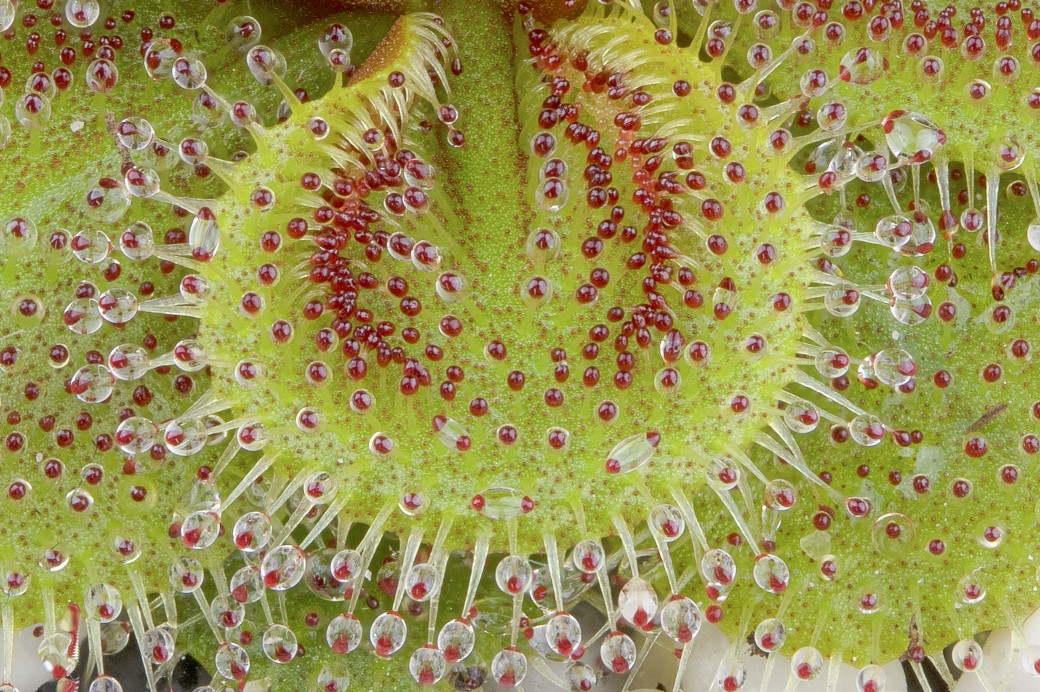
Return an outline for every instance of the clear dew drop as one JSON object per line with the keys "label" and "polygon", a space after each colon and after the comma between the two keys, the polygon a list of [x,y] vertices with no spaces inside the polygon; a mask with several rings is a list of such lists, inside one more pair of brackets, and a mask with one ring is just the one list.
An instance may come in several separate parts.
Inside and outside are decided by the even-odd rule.
{"label": "clear dew drop", "polygon": [[32,220],[22,217],[14,217],[5,221],[3,231],[0,235],[0,249],[6,256],[17,257],[27,255],[36,247],[39,235],[36,224]]}
{"label": "clear dew drop", "polygon": [[394,655],[403,647],[407,636],[407,626],[400,614],[389,610],[376,617],[371,626],[369,634],[370,641],[377,655],[387,657]]}
{"label": "clear dew drop", "polygon": [[447,664],[444,654],[436,647],[431,644],[425,644],[413,652],[409,660],[409,671],[416,682],[423,686],[432,686],[442,679],[447,669]]}
{"label": "clear dew drop", "polygon": [[434,427],[435,433],[439,441],[448,449],[454,451],[464,451],[469,449],[472,441],[467,429],[454,419],[439,416],[434,419]]}
{"label": "clear dew drop", "polygon": [[89,264],[99,264],[108,258],[112,249],[112,244],[107,234],[99,230],[91,232],[85,231],[78,232],[72,239],[71,244],[74,256],[80,261]]}
{"label": "clear dew drop", "polygon": [[634,664],[637,656],[637,649],[633,640],[626,633],[615,631],[607,635],[600,647],[600,658],[606,669],[620,675],[628,673]]}
{"label": "clear dew drop", "polygon": [[526,242],[526,253],[530,259],[536,262],[546,262],[555,259],[559,254],[561,247],[561,239],[559,233],[554,230],[545,228],[532,231],[529,235]]}
{"label": "clear dew drop", "polygon": [[905,350],[897,348],[888,348],[877,352],[871,359],[872,372],[878,381],[888,386],[897,387],[904,384],[910,380],[916,372],[917,368],[912,356]]}
{"label": "clear dew drop", "polygon": [[255,107],[251,102],[239,101],[234,104],[230,112],[230,120],[238,127],[245,128],[250,126],[257,121],[257,112]]}
{"label": "clear dew drop", "polygon": [[546,212],[554,214],[560,211],[566,204],[569,197],[569,193],[570,189],[566,181],[556,178],[549,178],[540,185],[536,187],[535,194],[535,203],[538,208]]}
{"label": "clear dew drop", "polygon": [[574,616],[565,612],[558,612],[547,620],[544,632],[547,644],[554,653],[564,656],[569,656],[581,644],[582,634],[580,625]]}
{"label": "clear dew drop", "polygon": [[736,562],[729,553],[721,549],[708,549],[701,558],[700,567],[701,574],[707,584],[724,588],[729,586],[734,582],[737,572]]}
{"label": "clear dew drop", "polygon": [[946,136],[931,120],[917,113],[902,111],[895,111],[881,119],[887,145],[894,156],[911,164],[919,164],[931,159],[934,154],[945,142]]}
{"label": "clear dew drop", "polygon": [[1026,155],[1026,149],[1014,134],[1008,133],[996,139],[989,144],[989,157],[994,166],[1005,172],[1010,172],[1020,167]]}
{"label": "clear dew drop", "polygon": [[986,598],[987,590],[984,583],[977,572],[961,577],[958,583],[958,596],[961,602],[967,605],[973,605],[981,602]]}
{"label": "clear dew drop", "polygon": [[[4,149],[10,140],[12,129],[10,121],[6,116],[0,114],[0,150]],[[2,98],[0,98],[0,102],[2,102]]]}
{"label": "clear dew drop", "polygon": [[123,603],[120,592],[112,585],[105,583],[93,586],[84,594],[84,606],[89,617],[97,618],[102,624],[114,621],[122,611]]}
{"label": "clear dew drop", "polygon": [[110,187],[98,185],[89,190],[85,197],[85,205],[87,214],[94,219],[102,223],[113,224],[119,221],[128,210],[132,200],[125,186]]}
{"label": "clear dew drop", "polygon": [[754,640],[759,649],[767,653],[772,653],[778,651],[784,644],[786,640],[787,632],[785,625],[779,618],[767,618],[759,623],[756,627],[754,633]]}
{"label": "clear dew drop", "polygon": [[[76,667],[76,660],[68,655],[71,648],[72,640],[71,636],[66,632],[56,631],[42,639],[37,648],[39,657],[47,671],[53,673],[59,670],[71,672]],[[64,677],[60,675],[55,677]]]}
{"label": "clear dew drop", "polygon": [[323,56],[327,58],[333,49],[337,49],[349,54],[353,46],[353,35],[349,28],[339,23],[334,23],[325,28],[318,39],[318,47]]}
{"label": "clear dew drop", "polygon": [[932,302],[926,293],[916,298],[907,300],[895,297],[890,301],[890,312],[894,319],[900,323],[909,326],[915,326],[922,323],[932,314]]}
{"label": "clear dew drop", "polygon": [[743,688],[746,682],[746,670],[743,664],[736,658],[728,657],[721,663],[717,672],[716,679],[719,688],[723,690],[739,690]]}
{"label": "clear dew drop", "polygon": [[153,231],[147,223],[140,221],[136,221],[129,226],[119,235],[119,249],[129,260],[141,261],[151,257],[155,250],[155,243]]}
{"label": "clear dew drop", "polygon": [[205,91],[200,91],[192,103],[192,119],[204,130],[212,128],[220,124],[224,116],[224,112],[219,103]]}
{"label": "clear dew drop", "polygon": [[439,586],[439,575],[435,567],[428,562],[424,562],[412,566],[405,578],[405,588],[409,596],[416,602],[424,602],[430,599]]}
{"label": "clear dew drop", "polygon": [[313,504],[320,505],[328,504],[335,496],[339,487],[337,479],[327,472],[323,471],[319,471],[309,475],[304,482],[304,491],[306,499]]}
{"label": "clear dew drop", "polygon": [[516,687],[522,683],[527,674],[528,665],[526,656],[517,649],[511,647],[499,651],[492,660],[490,669],[493,679],[501,686],[508,689]]}
{"label": "clear dew drop", "polygon": [[1034,220],[1027,226],[1027,239],[1031,247],[1040,253],[1040,218]]}
{"label": "clear dew drop", "polygon": [[592,665],[578,661],[570,663],[567,669],[567,680],[573,690],[585,691],[594,689],[599,681],[599,676],[596,668]]}
{"label": "clear dew drop", "polygon": [[238,549],[246,553],[253,553],[264,549],[271,540],[273,533],[273,528],[271,520],[266,513],[258,511],[250,511],[239,517],[234,526],[232,534],[233,541]]}
{"label": "clear dew drop", "polygon": [[[259,386],[267,381],[267,370],[262,364],[249,360],[242,360],[235,367],[235,380],[238,385],[246,389],[251,389]],[[306,432],[306,424],[313,420],[311,415],[319,415],[317,409],[306,407],[298,411],[296,419],[297,425],[301,430]]]}
{"label": "clear dew drop", "polygon": [[332,558],[330,566],[332,577],[340,582],[349,583],[357,579],[360,575],[364,563],[361,553],[353,549],[345,549],[340,551]]}
{"label": "clear dew drop", "polygon": [[265,631],[262,638],[262,648],[267,659],[277,664],[285,664],[290,662],[296,657],[298,649],[297,639],[292,630],[282,624],[272,624]]}
{"label": "clear dew drop", "polygon": [[710,462],[709,466],[704,470],[709,483],[722,490],[732,490],[740,480],[741,474],[740,468],[734,460],[728,457],[717,457]]}
{"label": "clear dew drop", "polygon": [[161,181],[159,174],[152,168],[141,166],[136,166],[127,171],[124,177],[124,184],[128,193],[134,197],[142,199],[147,199],[154,196],[159,193]]}
{"label": "clear dew drop", "polygon": [[12,0],[0,0],[0,31],[6,31],[12,26],[17,14],[17,8]]}
{"label": "clear dew drop", "polygon": [[648,626],[657,612],[658,604],[658,597],[651,584],[642,578],[634,577],[627,581],[618,593],[618,609],[621,616],[630,623],[639,628],[644,628]]}
{"label": "clear dew drop", "polygon": [[879,554],[891,558],[906,557],[916,546],[916,527],[913,521],[905,515],[900,513],[886,513],[875,520],[871,526],[871,542]]}
{"label": "clear dew drop", "polygon": [[408,185],[419,188],[423,190],[428,190],[433,188],[436,180],[436,170],[432,164],[425,162],[418,158],[414,158],[407,161],[403,168],[403,176]]}
{"label": "clear dew drop", "polygon": [[866,182],[879,182],[883,180],[885,176],[889,174],[889,165],[887,154],[876,150],[863,153],[856,162],[855,169],[856,177]]}
{"label": "clear dew drop", "polygon": [[354,650],[360,645],[363,634],[363,626],[352,613],[345,613],[336,616],[329,623],[326,629],[326,641],[331,650],[335,653],[340,654],[348,653]]}
{"label": "clear dew drop", "polygon": [[823,377],[830,378],[840,377],[848,371],[850,360],[844,350],[826,348],[819,350],[814,358],[814,364],[816,369]]}
{"label": "clear dew drop", "polygon": [[248,672],[250,665],[249,655],[244,648],[232,642],[224,642],[218,648],[214,658],[215,667],[218,673],[226,678],[239,681],[244,680]]}
{"label": "clear dew drop", "polygon": [[265,45],[256,45],[249,49],[246,56],[246,63],[254,78],[261,84],[266,85],[271,83],[275,80],[283,77],[287,68],[286,58],[278,51]]}
{"label": "clear dew drop", "polygon": [[834,259],[842,257],[849,253],[853,246],[854,242],[852,238],[850,229],[840,225],[835,224],[823,229],[820,238],[820,248],[824,255],[830,258]]}
{"label": "clear dew drop", "polygon": [[911,231],[909,239],[899,250],[904,256],[915,257],[922,256],[930,252],[934,246],[936,235],[935,225],[925,213],[917,212],[911,217]]}
{"label": "clear dew drop", "polygon": [[398,261],[409,261],[411,256],[411,249],[414,244],[414,240],[403,232],[397,231],[389,236],[386,244],[388,252],[392,258]]}
{"label": "clear dew drop", "polygon": [[126,324],[136,315],[139,308],[139,302],[134,294],[124,289],[114,288],[106,291],[99,296],[98,301],[99,310],[102,318],[113,324],[120,325]]}
{"label": "clear dew drop", "polygon": [[839,79],[858,85],[866,85],[875,81],[883,75],[887,65],[887,61],[879,51],[864,47],[848,51],[840,61],[839,74]]}
{"label": "clear dew drop", "polygon": [[875,226],[874,236],[880,243],[895,250],[902,248],[909,241],[913,231],[912,224],[909,218],[899,215],[889,215],[878,220]]}
{"label": "clear dew drop", "polygon": [[87,65],[85,72],[84,80],[87,87],[91,92],[98,93],[107,93],[114,89],[119,80],[119,76],[118,69],[114,62],[101,58],[96,58]]}
{"label": "clear dew drop", "polygon": [[307,572],[303,581],[309,591],[320,599],[330,602],[340,602],[344,600],[348,592],[343,585],[332,577],[331,570],[331,560],[335,553],[335,549],[325,549],[310,553],[307,562]]}
{"label": "clear dew drop", "polygon": [[901,265],[894,270],[889,277],[887,284],[889,290],[893,296],[903,300],[913,300],[924,295],[928,289],[930,282],[929,274],[921,268],[914,265]]}
{"label": "clear dew drop", "polygon": [[660,621],[662,630],[678,644],[683,645],[693,640],[699,632],[702,624],[702,614],[700,609],[694,601],[686,596],[675,595],[665,604],[660,613]]}
{"label": "clear dew drop", "polygon": [[753,569],[753,576],[756,584],[763,590],[769,593],[776,594],[784,593],[790,580],[790,572],[786,564],[780,557],[770,554],[764,554],[756,557]]}
{"label": "clear dew drop", "polygon": [[194,420],[176,419],[167,424],[164,434],[164,441],[169,451],[176,455],[185,457],[194,455],[205,446],[207,435],[204,424],[200,421]]}
{"label": "clear dew drop", "polygon": [[72,377],[69,384],[70,391],[83,403],[94,404],[107,400],[113,392],[116,378],[106,366],[95,364],[89,364],[80,368]]}
{"label": "clear dew drop", "polygon": [[29,571],[25,566],[18,564],[9,564],[0,571],[0,592],[7,596],[12,598],[20,596],[28,590],[31,579],[31,575]]}
{"label": "clear dew drop", "polygon": [[306,556],[299,547],[292,545],[282,545],[275,548],[266,554],[261,562],[260,569],[261,576],[266,587],[275,591],[285,591],[296,585],[304,576],[306,569]]}
{"label": "clear dew drop", "polygon": [[1022,666],[1026,673],[1033,677],[1040,677],[1040,646],[1036,645],[1023,647],[1020,656],[1020,661]]}
{"label": "clear dew drop", "polygon": [[597,572],[602,568],[606,561],[606,555],[602,546],[599,542],[592,539],[585,539],[578,543],[573,549],[571,555],[571,559],[576,569],[585,574],[593,574]]}
{"label": "clear dew drop", "polygon": [[86,28],[91,26],[96,22],[100,15],[100,3],[96,0],[67,0],[65,7],[65,15],[70,24],[77,28]]}
{"label": "clear dew drop", "polygon": [[147,418],[138,416],[133,416],[120,422],[115,431],[115,441],[118,447],[124,452],[131,455],[141,454],[148,451],[160,439],[159,428],[154,422]]}
{"label": "clear dew drop", "polygon": [[218,594],[210,604],[210,612],[214,620],[222,626],[226,628],[234,628],[242,624],[245,614],[245,609],[242,603],[229,594]]}
{"label": "clear dew drop", "polygon": [[507,520],[516,518],[527,512],[532,505],[530,499],[518,490],[505,487],[489,488],[475,496],[473,504],[484,517],[494,520]]}
{"label": "clear dew drop", "polygon": [[858,170],[858,164],[865,154],[858,146],[846,142],[839,145],[827,165],[827,170],[837,174],[837,185],[846,183],[856,177]]}
{"label": "clear dew drop", "polygon": [[158,666],[170,661],[173,657],[175,650],[175,642],[173,634],[168,626],[159,625],[146,631],[142,647],[146,660],[153,665]]}
{"label": "clear dew drop", "polygon": [[186,372],[196,372],[202,369],[207,363],[206,353],[200,342],[195,339],[183,339],[176,344],[173,350],[174,362],[179,369]]}
{"label": "clear dew drop", "polygon": [[207,69],[202,61],[194,57],[181,56],[174,60],[171,69],[171,75],[175,83],[181,88],[190,91],[194,91],[203,87],[206,83],[208,75]]}
{"label": "clear dew drop", "polygon": [[887,686],[887,675],[882,667],[877,665],[872,664],[866,666],[859,671],[856,680],[857,692],[884,692]]}
{"label": "clear dew drop", "polygon": [[91,682],[88,692],[123,692],[123,688],[118,680],[108,675],[100,675]]}
{"label": "clear dew drop", "polygon": [[233,18],[228,24],[225,33],[225,38],[232,47],[240,51],[244,51],[254,46],[260,41],[262,33],[262,26],[253,16],[244,15]]}
{"label": "clear dew drop", "polygon": [[419,241],[413,245],[410,257],[412,263],[415,268],[421,271],[431,272],[436,271],[440,268],[442,261],[442,256],[438,247],[426,241]]}
{"label": "clear dew drop", "polygon": [[972,206],[964,209],[961,213],[959,220],[960,226],[970,233],[981,231],[985,224],[985,214]]}
{"label": "clear dew drop", "polygon": [[820,415],[815,406],[808,402],[804,401],[797,401],[788,405],[784,410],[784,422],[787,428],[793,432],[801,434],[805,434],[811,432],[817,428],[820,419]]}
{"label": "clear dew drop", "polygon": [[791,659],[791,670],[794,677],[800,680],[814,680],[819,676],[822,671],[824,662],[821,653],[813,647],[802,647],[795,652]]}
{"label": "clear dew drop", "polygon": [[220,517],[217,513],[205,510],[190,513],[181,524],[181,535],[183,543],[191,549],[202,550],[211,546],[219,536],[220,530]]}
{"label": "clear dew drop", "polygon": [[438,296],[441,300],[447,303],[453,303],[457,302],[465,295],[466,283],[465,278],[457,274],[450,272],[443,272],[438,277],[435,283],[435,289]]}
{"label": "clear dew drop", "polygon": [[170,69],[173,62],[181,52],[181,47],[170,38],[158,38],[151,41],[145,51],[143,58],[145,70],[153,80],[169,79],[170,75]]}
{"label": "clear dew drop", "polygon": [[862,414],[856,416],[849,422],[848,427],[851,437],[856,443],[866,447],[871,447],[880,443],[883,437],[884,429],[882,424],[879,418],[871,414]]}
{"label": "clear dew drop", "polygon": [[828,287],[823,297],[825,309],[832,315],[839,317],[848,317],[853,315],[858,311],[861,304],[860,294],[852,284],[843,282]]}
{"label": "clear dew drop", "polygon": [[801,77],[799,82],[801,93],[808,98],[813,98],[821,96],[828,90],[828,81],[825,73],[819,70],[807,70]]}
{"label": "clear dew drop", "polygon": [[679,509],[673,505],[667,504],[661,504],[652,509],[649,515],[648,524],[652,531],[669,542],[673,541],[680,537],[685,529],[685,521]]}
{"label": "clear dew drop", "polygon": [[796,502],[798,493],[794,485],[785,479],[772,479],[766,485],[764,491],[764,505],[767,509],[778,512],[784,512],[792,508]]}
{"label": "clear dew drop", "polygon": [[[334,671],[328,667],[323,667],[316,679],[318,689],[328,692],[344,692],[350,687],[350,677],[346,670],[338,671]],[[207,692],[203,690],[196,690],[196,692]]]}
{"label": "clear dew drop", "polygon": [[260,575],[260,569],[255,565],[245,565],[233,574],[229,583],[231,595],[239,604],[255,604],[263,595],[263,580]]}
{"label": "clear dew drop", "polygon": [[195,558],[187,556],[177,556],[170,564],[167,570],[168,581],[173,590],[179,593],[192,593],[201,586],[204,580],[204,572],[202,566]]}
{"label": "clear dew drop", "polygon": [[199,213],[191,223],[188,236],[188,241],[193,250],[193,254],[211,258],[216,254],[220,243],[220,230],[217,222],[211,213]]}
{"label": "clear dew drop", "polygon": [[51,106],[50,99],[43,95],[33,91],[21,95],[15,102],[15,107],[14,111],[16,119],[22,126],[31,129],[41,127],[49,121],[51,113]]}
{"label": "clear dew drop", "polygon": [[467,619],[455,619],[448,622],[441,628],[437,638],[437,646],[442,651],[447,662],[456,663],[465,659],[472,653],[475,644],[476,636],[473,626]]}
{"label": "clear dew drop", "polygon": [[606,463],[607,473],[625,474],[637,470],[647,463],[653,455],[660,441],[660,435],[655,432],[635,434],[624,439],[616,445],[609,454]]}
{"label": "clear dew drop", "polygon": [[510,555],[502,559],[496,567],[495,576],[497,586],[502,592],[512,596],[525,592],[530,586],[534,578],[534,571],[528,559],[518,555]]}
{"label": "clear dew drop", "polygon": [[351,62],[349,52],[339,48],[332,48],[326,57],[327,65],[336,73],[344,73],[350,68]]}

